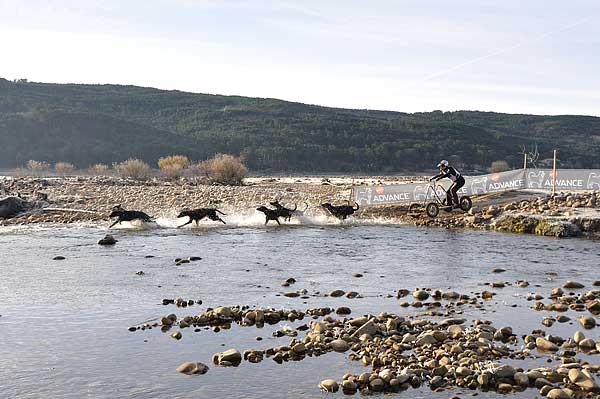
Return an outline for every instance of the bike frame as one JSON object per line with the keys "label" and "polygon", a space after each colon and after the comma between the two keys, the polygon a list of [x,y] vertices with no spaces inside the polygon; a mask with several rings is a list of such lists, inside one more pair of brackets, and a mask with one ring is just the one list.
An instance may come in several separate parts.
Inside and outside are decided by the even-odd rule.
{"label": "bike frame", "polygon": [[[437,188],[439,187],[444,192],[444,196],[447,195],[447,191],[443,186],[443,185],[435,183],[432,182],[429,186],[427,192],[426,191],[426,196],[423,202],[423,205],[427,204],[429,201],[434,200],[440,205],[443,205],[443,199],[438,195]],[[429,196],[430,191],[433,194],[431,198],[431,200]]]}

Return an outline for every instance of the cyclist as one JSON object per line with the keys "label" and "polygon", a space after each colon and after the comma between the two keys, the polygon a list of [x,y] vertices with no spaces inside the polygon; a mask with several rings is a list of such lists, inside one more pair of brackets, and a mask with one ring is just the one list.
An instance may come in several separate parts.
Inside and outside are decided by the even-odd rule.
{"label": "cyclist", "polygon": [[458,170],[453,167],[449,166],[449,162],[446,160],[442,160],[437,166],[441,172],[439,174],[430,178],[430,181],[437,181],[444,178],[449,178],[453,183],[447,191],[447,196],[445,205],[452,206],[452,205],[456,208],[460,208],[459,204],[458,195],[458,190],[465,185],[465,180]]}

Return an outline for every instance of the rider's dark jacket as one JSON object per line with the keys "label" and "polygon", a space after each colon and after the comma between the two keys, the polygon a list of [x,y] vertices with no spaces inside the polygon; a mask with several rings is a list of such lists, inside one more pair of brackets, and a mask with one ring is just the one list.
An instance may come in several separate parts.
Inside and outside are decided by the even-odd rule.
{"label": "rider's dark jacket", "polygon": [[448,167],[446,172],[442,172],[439,174],[431,178],[431,180],[439,180],[444,178],[448,178],[454,182],[455,182],[461,178],[461,174],[454,168],[452,167]]}

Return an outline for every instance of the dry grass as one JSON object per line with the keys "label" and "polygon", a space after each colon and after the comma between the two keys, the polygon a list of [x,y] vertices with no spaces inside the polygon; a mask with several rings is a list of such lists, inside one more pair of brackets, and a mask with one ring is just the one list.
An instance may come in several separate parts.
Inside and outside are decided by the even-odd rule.
{"label": "dry grass", "polygon": [[87,169],[88,173],[92,175],[100,176],[108,174],[108,169],[109,169],[108,165],[100,163],[99,164],[95,164],[91,166]]}
{"label": "dry grass", "polygon": [[243,180],[247,173],[247,169],[241,158],[226,154],[218,154],[210,160],[202,161],[199,165],[199,170],[203,171],[205,175],[209,178],[210,182],[228,185],[241,185]]}
{"label": "dry grass", "polygon": [[54,164],[54,169],[58,174],[65,175],[72,173],[75,169],[75,167],[73,164],[66,162],[58,162]]}
{"label": "dry grass", "polygon": [[32,172],[38,173],[48,171],[49,167],[50,169],[50,165],[48,162],[42,161],[33,160],[29,160],[27,163],[27,169]]}
{"label": "dry grass", "polygon": [[173,179],[181,177],[185,169],[190,165],[190,161],[186,156],[180,155],[171,155],[169,156],[160,158],[158,161],[158,166],[164,176],[168,178]]}
{"label": "dry grass", "polygon": [[113,168],[122,178],[143,179],[149,176],[151,171],[150,166],[141,160],[131,158],[119,163],[113,163]]}

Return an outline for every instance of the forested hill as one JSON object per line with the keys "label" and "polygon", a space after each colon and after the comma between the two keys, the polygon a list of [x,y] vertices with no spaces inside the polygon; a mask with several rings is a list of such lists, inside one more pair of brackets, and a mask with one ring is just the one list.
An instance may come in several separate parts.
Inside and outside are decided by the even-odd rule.
{"label": "forested hill", "polygon": [[30,159],[52,162],[69,161],[82,168],[94,163],[109,163],[133,156],[154,164],[159,156],[179,153],[201,160],[220,152],[245,155],[250,169],[256,171],[289,172],[360,172],[371,173],[404,172],[429,169],[441,158],[447,158],[467,169],[487,168],[493,160],[505,160],[512,166],[518,167],[522,164],[521,146],[538,144],[542,159],[551,157],[551,148],[558,147],[562,167],[600,167],[600,118],[580,116],[538,116],[469,111],[452,112],[406,113],[328,108],[278,100],[190,93],[132,86],[55,84],[16,82],[0,79],[0,167],[9,168],[23,165]]}

